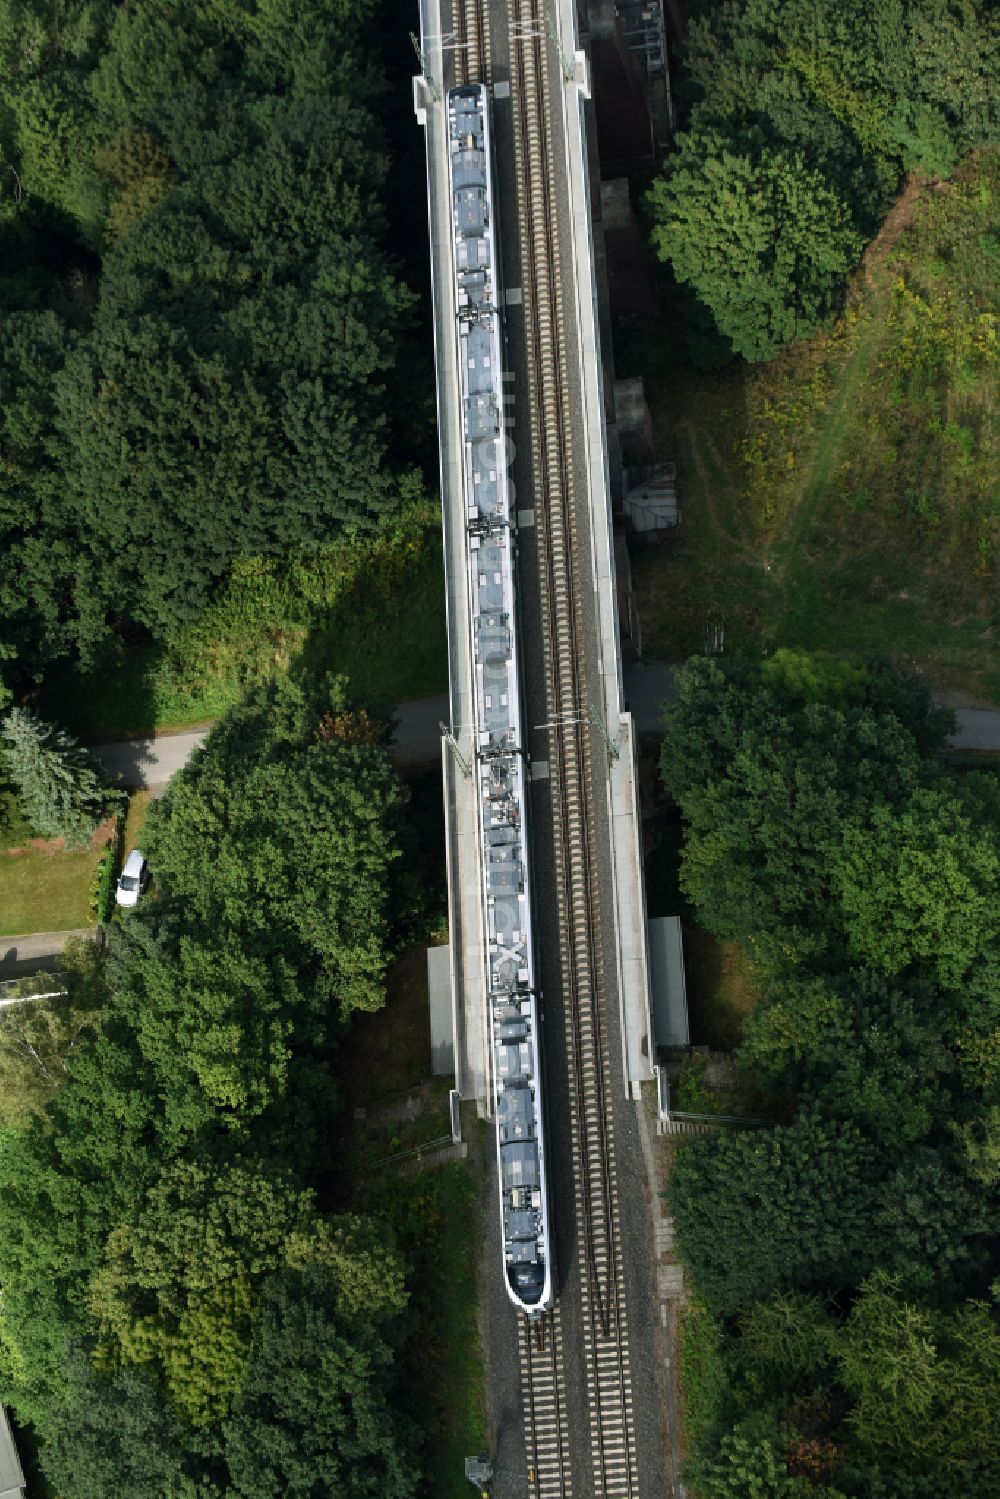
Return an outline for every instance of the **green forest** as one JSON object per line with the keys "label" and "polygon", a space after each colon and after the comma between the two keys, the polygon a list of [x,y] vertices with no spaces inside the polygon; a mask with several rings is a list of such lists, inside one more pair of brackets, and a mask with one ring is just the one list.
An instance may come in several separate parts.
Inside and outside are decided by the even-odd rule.
{"label": "green forest", "polygon": [[767,360],[787,344],[813,333],[840,305],[847,279],[893,202],[906,172],[947,178],[970,149],[997,141],[1000,133],[1000,14],[982,0],[708,0],[693,5],[683,41],[678,91],[681,126],[663,175],[649,193],[653,245],[691,297],[685,304],[688,346],[701,361],[718,362],[736,354],[751,362]]}
{"label": "green forest", "polygon": [[[665,266],[660,338],[624,329],[615,349],[647,374],[657,453],[676,459],[685,519],[670,542],[633,560],[645,649],[674,660],[724,639],[720,660],[692,659],[680,674],[660,758],[662,779],[682,818],[678,893],[697,952],[716,941],[736,976],[695,976],[724,1028],[741,1111],[755,1120],[677,1144],[666,1191],[689,1287],[679,1344],[688,1485],[697,1499],[964,1499],[1000,1491],[997,1217],[1000,1204],[1000,781],[989,761],[964,764],[941,755],[952,725],[930,691],[1000,702],[995,640],[1000,477],[997,218],[1000,129],[1000,17],[992,5],[930,0],[879,4],[723,3],[693,5],[677,80],[680,132],[647,201],[652,244]],[[691,1066],[680,1075],[681,1108],[720,1109]]]}
{"label": "green forest", "polygon": [[[141,837],[155,885],[127,920],[108,921],[103,952],[81,943],[64,955],[69,995],[6,1012],[0,1034],[0,1396],[15,1416],[36,1495],[189,1499],[316,1494],[405,1499],[453,1480],[456,1444],[481,1440],[470,1250],[475,1179],[464,1167],[443,1167],[419,1180],[367,1172],[351,1129],[344,1070],[368,1065],[356,1023],[384,1006],[391,963],[442,923],[440,834],[388,761],[385,714],[398,697],[442,688],[444,611],[435,504],[422,479],[432,421],[432,369],[388,213],[394,116],[373,0],[0,0],[0,822],[8,843],[62,838],[83,867],[124,807],[60,723],[91,739],[218,717],[207,743],[150,808]],[[98,913],[113,910],[114,832],[99,866]],[[423,1047],[396,1062],[401,1083],[427,1072]],[[401,602],[410,592],[408,651],[401,651]]]}
{"label": "green forest", "polygon": [[65,658],[106,672],[125,651],[179,648],[182,659],[227,632],[203,628],[209,609],[239,616],[239,646],[250,656],[264,633],[272,655],[287,656],[310,611],[320,614],[399,515],[423,504],[415,453],[429,428],[429,368],[414,352],[415,300],[387,246],[385,92],[374,45],[374,1],[130,0],[126,3],[7,0],[0,8],[0,435],[0,652],[8,685],[21,688]]}
{"label": "green forest", "polygon": [[668,1185],[679,1250],[692,1277],[696,1300],[686,1314],[682,1357],[692,1481],[700,1499],[823,1495],[825,1499],[964,1499],[1000,1489],[1000,1451],[994,1414],[1000,1393],[999,1277],[996,1234],[1000,1180],[1000,782],[994,772],[952,770],[938,755],[952,724],[919,680],[887,664],[783,651],[757,666],[693,659],[680,674],[661,754],[661,772],[684,817],[680,886],[703,927],[746,952],[758,995],[734,1056],[764,1124],[684,1143]]}
{"label": "green forest", "polygon": [[645,653],[683,660],[721,628],[727,652],[754,660],[779,648],[875,651],[915,665],[937,689],[986,705],[1000,701],[995,641],[1000,530],[1000,393],[998,196],[1000,189],[1000,12],[971,0],[909,0],[875,5],[769,0],[739,5],[721,2],[694,5],[675,74],[678,134],[645,199],[651,243],[662,262],[656,322],[615,330],[618,372],[643,374],[651,410],[654,453],[676,461],[683,522],[659,549],[636,549],[631,560]]}
{"label": "green forest", "polygon": [[[390,705],[445,687],[443,586],[428,458],[434,446],[430,340],[407,258],[424,247],[399,221],[423,216],[423,180],[401,146],[403,18],[374,0],[0,0],[0,834],[65,840],[77,883],[120,802],[62,726],[91,741],[214,718],[219,723],[144,823],[154,891],[95,947],[69,948],[65,1000],[8,1017],[0,1031],[0,1399],[13,1410],[40,1497],[152,1499],[413,1499],[460,1483],[461,1442],[483,1439],[474,1311],[477,1219],[474,1174],[378,1175],[383,1139],[357,1143],[364,1028],[384,1006],[394,960],[441,929],[442,838],[387,758]],[[1000,697],[993,636],[1000,527],[997,306],[1000,295],[1000,11],[983,0],[693,0],[676,67],[678,133],[644,200],[669,311],[643,340],[662,433],[693,503],[671,549],[635,558],[637,587],[650,654],[689,656],[718,623],[728,654],[681,670],[660,762],[684,826],[679,888],[702,930],[738,951],[754,999],[733,1057],[756,1120],[678,1148],[668,1195],[691,1287],[681,1347],[689,1483],[699,1499],[973,1499],[999,1492],[1000,779],[941,756],[951,726],[927,683]],[[100,858],[101,902],[113,900],[114,842]]]}
{"label": "green forest", "polygon": [[414,1206],[403,1186],[361,1202],[348,1169],[339,1052],[355,1015],[382,1006],[389,956],[427,926],[435,890],[413,847],[404,791],[382,747],[383,728],[348,696],[342,679],[300,680],[287,676],[255,692],[226,717],[147,817],[143,846],[156,872],[157,895],[110,929],[103,957],[84,944],[69,961],[70,997],[42,1019],[34,1005],[0,1047],[6,1125],[0,1132],[0,1276],[4,1289],[0,1360],[3,1397],[40,1440],[43,1473],[62,1498],[337,1494],[402,1499],[416,1494],[434,1420],[423,1410],[411,1361],[426,1363],[427,1305],[408,1306],[435,1188]]}

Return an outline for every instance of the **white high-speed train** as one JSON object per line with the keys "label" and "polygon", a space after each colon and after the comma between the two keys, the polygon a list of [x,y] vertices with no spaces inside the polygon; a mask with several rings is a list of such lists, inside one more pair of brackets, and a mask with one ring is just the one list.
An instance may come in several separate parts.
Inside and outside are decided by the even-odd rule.
{"label": "white high-speed train", "polygon": [[527,817],[527,787],[514,555],[516,524],[509,481],[502,384],[503,350],[488,97],[486,87],[476,84],[452,90],[448,95],[449,159],[457,317],[455,331],[462,398],[467,571],[473,638],[476,752],[482,891],[487,936],[486,979],[490,1018],[505,1279],[512,1303],[531,1316],[541,1315],[553,1302],[552,1236],[546,1170],[541,1042],[533,944]]}

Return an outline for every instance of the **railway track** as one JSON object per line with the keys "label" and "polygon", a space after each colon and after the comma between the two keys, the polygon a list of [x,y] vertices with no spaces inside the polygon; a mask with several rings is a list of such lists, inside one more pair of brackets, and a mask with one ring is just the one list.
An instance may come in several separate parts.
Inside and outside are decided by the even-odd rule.
{"label": "railway track", "polygon": [[527,1318],[522,1319],[520,1350],[521,1386],[525,1417],[525,1434],[531,1494],[572,1496],[569,1437],[562,1368],[562,1344],[559,1311],[557,1306],[538,1324],[531,1324]]}
{"label": "railway track", "polygon": [[[589,581],[575,503],[567,394],[571,375],[562,298],[559,226],[554,196],[552,46],[531,0],[508,0],[524,305],[531,386],[532,451],[539,550],[550,742],[549,765],[555,824],[555,858],[560,916],[560,948],[571,1089],[574,1178],[582,1245],[581,1292],[593,1487],[597,1499],[636,1499],[638,1492],[623,1278],[618,1245],[618,1209],[608,1043],[604,1018],[600,900],[593,852],[595,749],[579,655],[586,636],[582,591]],[[534,1488],[540,1499],[567,1493],[540,1470]]]}
{"label": "railway track", "polygon": [[[562,299],[558,221],[553,192],[551,46],[537,0],[507,0],[524,306],[529,367],[533,474],[545,643],[547,719],[551,723],[549,765],[555,824],[555,857],[560,917],[560,951],[571,1090],[574,1179],[582,1255],[580,1282],[591,1465],[582,1487],[598,1499],[638,1499],[624,1287],[618,1245],[618,1210],[608,1044],[604,1021],[600,902],[593,853],[595,747],[578,647],[585,637],[581,587],[589,582],[575,507],[567,393],[570,373]],[[570,1444],[559,1305],[538,1325],[523,1321],[519,1355],[532,1499],[572,1499]],[[454,83],[491,82],[488,0],[452,0]]]}
{"label": "railway track", "polygon": [[471,82],[490,83],[490,58],[488,0],[452,0],[453,12],[455,84],[459,87]]}

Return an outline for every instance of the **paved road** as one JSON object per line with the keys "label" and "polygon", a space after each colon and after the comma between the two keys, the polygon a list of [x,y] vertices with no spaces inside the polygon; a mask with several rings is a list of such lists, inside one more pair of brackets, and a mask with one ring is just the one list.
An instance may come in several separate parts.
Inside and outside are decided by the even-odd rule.
{"label": "paved road", "polygon": [[[203,742],[212,725],[208,724],[201,728],[185,732],[142,737],[137,739],[89,746],[91,752],[115,782],[131,789],[151,789],[162,792],[172,775],[184,765],[195,748]],[[392,745],[392,755],[400,766],[429,764],[440,760],[440,722],[447,720],[449,711],[447,694],[401,704],[394,710],[399,723]]]}
{"label": "paved road", "polygon": [[65,943],[71,938],[79,937],[93,939],[97,931],[97,927],[66,931],[0,937],[0,979],[9,979],[29,976],[41,970],[56,970]]}
{"label": "paved road", "polygon": [[992,709],[981,709],[959,708],[954,710],[958,725],[958,731],[951,741],[953,748],[965,750],[994,751],[1000,750],[1000,711]]}
{"label": "paved road", "polygon": [[[627,663],[624,668],[624,682],[625,698],[640,733],[647,734],[661,731],[662,704],[675,696],[673,677],[674,665],[667,662]],[[954,749],[973,751],[1000,751],[1000,709],[958,707],[953,709],[957,722],[957,731],[950,742]],[[942,702],[949,702],[947,695],[942,695]]]}
{"label": "paved road", "polygon": [[[442,695],[399,705],[395,711],[399,721],[393,746],[394,757],[400,765],[430,763],[440,756],[439,722],[447,720],[449,699]],[[652,661],[627,663],[624,668],[624,698],[640,734],[661,733],[663,704],[675,697],[672,662]],[[954,749],[976,751],[1000,751],[1000,709],[956,708],[958,730],[951,742]]]}
{"label": "paved road", "polygon": [[144,788],[162,789],[174,773],[184,765],[193,751],[206,738],[210,725],[188,732],[145,737],[138,739],[108,744],[90,745],[90,751],[114,781],[131,789]]}
{"label": "paved road", "polygon": [[[208,732],[207,728],[90,747],[92,752],[115,780],[130,788],[151,788],[160,792],[176,770],[180,769]],[[395,711],[398,722],[392,745],[393,758],[403,767],[435,763],[440,759],[440,723],[448,718],[447,694],[399,704]],[[628,663],[624,669],[625,698],[640,734],[660,733],[662,704],[674,696],[673,663],[659,661]],[[951,742],[955,749],[975,751],[1000,751],[1000,709],[957,708],[958,731]]]}
{"label": "paved road", "polygon": [[672,662],[628,662],[623,669],[624,696],[627,707],[632,714],[636,729],[641,735],[662,732],[662,710],[664,702],[675,697]]}

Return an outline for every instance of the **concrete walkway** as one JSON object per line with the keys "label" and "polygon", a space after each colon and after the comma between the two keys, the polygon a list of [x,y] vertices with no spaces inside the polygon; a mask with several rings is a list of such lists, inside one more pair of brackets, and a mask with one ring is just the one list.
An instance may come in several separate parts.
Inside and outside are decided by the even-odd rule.
{"label": "concrete walkway", "polygon": [[57,969],[65,943],[72,938],[96,939],[98,927],[65,931],[0,937],[0,979],[10,979],[30,976],[39,971]]}
{"label": "concrete walkway", "polygon": [[393,759],[401,767],[424,765],[441,765],[441,742],[440,723],[449,721],[449,700],[446,694],[399,704],[393,711],[398,723],[389,749]]}
{"label": "concrete walkway", "polygon": [[954,710],[958,726],[958,731],[951,741],[953,748],[963,750],[990,751],[1000,750],[1000,710],[959,708]]}
{"label": "concrete walkway", "polygon": [[641,734],[663,733],[662,712],[664,703],[676,697],[673,677],[674,663],[659,661],[627,662],[623,667],[623,684],[626,708],[632,713],[637,732]]}

